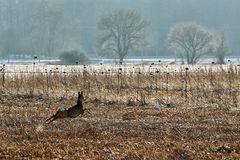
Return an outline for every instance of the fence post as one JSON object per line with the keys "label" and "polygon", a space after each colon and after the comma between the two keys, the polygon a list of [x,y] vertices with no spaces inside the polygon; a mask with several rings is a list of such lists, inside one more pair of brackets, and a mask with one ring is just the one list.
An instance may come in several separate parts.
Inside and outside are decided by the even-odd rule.
{"label": "fence post", "polygon": [[5,85],[5,64],[3,64],[2,71],[2,86],[4,89]]}

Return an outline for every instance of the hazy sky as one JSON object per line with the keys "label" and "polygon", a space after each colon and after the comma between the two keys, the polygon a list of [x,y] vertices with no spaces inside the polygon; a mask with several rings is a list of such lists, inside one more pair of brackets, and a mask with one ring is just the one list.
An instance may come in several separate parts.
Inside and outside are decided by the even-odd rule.
{"label": "hazy sky", "polygon": [[[96,37],[99,33],[97,25],[99,18],[103,15],[111,12],[116,9],[133,9],[139,11],[144,19],[150,23],[148,30],[152,41],[153,47],[152,52],[157,55],[166,55],[170,54],[166,47],[165,41],[169,27],[179,22],[194,21],[213,30],[220,30],[226,33],[227,42],[231,51],[240,54],[240,23],[239,19],[240,11],[240,0],[45,0],[48,4],[48,9],[60,11],[63,17],[64,17],[59,24],[60,28],[56,36],[63,38],[67,43],[67,47],[76,49],[81,48],[88,53],[95,53],[95,47]],[[12,12],[12,17],[16,18],[18,22],[15,28],[19,39],[21,43],[27,39],[29,39],[29,35],[33,21],[34,16],[39,9],[44,0],[18,0],[18,4],[16,0],[0,0],[0,34],[2,38],[2,41],[6,41],[3,35],[6,33],[4,29],[10,21],[8,17]],[[61,37],[62,30],[67,34]]]}
{"label": "hazy sky", "polygon": [[[239,19],[240,11],[240,0],[85,0],[83,3],[87,10],[85,13],[86,18],[84,22],[94,26],[92,28],[96,27],[96,20],[98,20],[98,17],[115,9],[120,8],[134,9],[139,11],[146,20],[150,22],[149,30],[153,32],[154,39],[158,41],[158,44],[163,53],[166,51],[165,45],[165,41],[166,35],[170,26],[178,22],[190,21],[194,21],[198,23],[211,29],[221,30],[226,32],[228,42],[230,49],[234,52],[239,52],[240,50],[239,46],[240,42],[240,23]],[[69,0],[68,4],[69,3],[78,2]],[[91,26],[85,25],[89,27]]]}

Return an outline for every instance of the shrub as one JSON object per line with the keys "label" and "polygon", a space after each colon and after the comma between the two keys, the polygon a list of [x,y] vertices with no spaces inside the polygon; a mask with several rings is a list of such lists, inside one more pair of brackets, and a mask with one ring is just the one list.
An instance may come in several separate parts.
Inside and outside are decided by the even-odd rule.
{"label": "shrub", "polygon": [[65,64],[82,64],[87,62],[88,60],[87,56],[82,52],[80,52],[76,50],[71,50],[73,51],[66,51],[60,54],[59,57],[61,61]]}

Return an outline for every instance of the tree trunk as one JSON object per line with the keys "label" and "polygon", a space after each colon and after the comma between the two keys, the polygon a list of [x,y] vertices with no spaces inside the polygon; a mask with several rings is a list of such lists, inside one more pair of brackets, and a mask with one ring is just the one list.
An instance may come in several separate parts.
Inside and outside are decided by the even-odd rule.
{"label": "tree trunk", "polygon": [[124,51],[120,53],[119,52],[119,57],[120,63],[123,63],[123,60],[126,55],[127,55],[128,51],[127,52],[125,48]]}
{"label": "tree trunk", "polygon": [[220,64],[224,64],[225,63],[224,60],[225,57],[223,56],[218,56],[217,59],[217,63]]}
{"label": "tree trunk", "polygon": [[123,58],[124,58],[123,54],[120,54],[119,57],[119,63],[122,64],[123,62]]}
{"label": "tree trunk", "polygon": [[188,52],[186,56],[187,60],[187,64],[191,64],[190,60],[190,56]]}

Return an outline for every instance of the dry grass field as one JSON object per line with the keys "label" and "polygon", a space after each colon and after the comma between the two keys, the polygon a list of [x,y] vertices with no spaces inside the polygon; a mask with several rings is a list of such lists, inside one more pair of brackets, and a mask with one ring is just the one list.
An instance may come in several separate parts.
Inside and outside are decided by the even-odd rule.
{"label": "dry grass field", "polygon": [[[239,65],[182,66],[175,69],[171,66],[153,65],[144,68],[133,66],[128,70],[122,66],[115,67],[99,66],[97,70],[90,66],[72,68],[68,71],[63,72],[46,70],[45,72],[7,72],[8,66],[5,67],[0,76],[0,159],[123,159],[171,159],[176,160],[205,159],[240,159],[240,69]],[[86,99],[84,107],[90,109],[90,113],[85,114],[74,119],[61,119],[49,124],[44,123],[47,118],[53,114],[62,106],[67,108],[75,104],[78,91],[83,91]]]}

